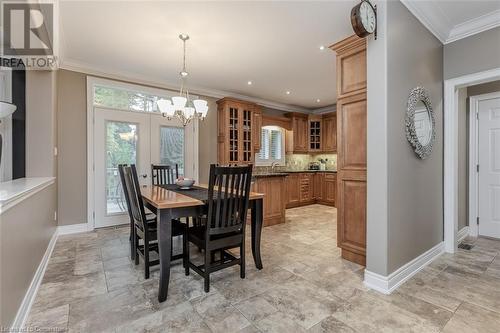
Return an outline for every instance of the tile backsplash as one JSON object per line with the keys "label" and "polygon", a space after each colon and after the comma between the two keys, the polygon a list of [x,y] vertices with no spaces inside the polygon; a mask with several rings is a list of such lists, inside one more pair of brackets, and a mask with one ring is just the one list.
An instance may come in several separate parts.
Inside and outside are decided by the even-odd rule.
{"label": "tile backsplash", "polygon": [[289,170],[303,170],[308,169],[310,162],[319,162],[320,159],[326,160],[326,170],[336,170],[337,166],[337,154],[286,154],[286,168]]}
{"label": "tile backsplash", "polygon": [[[274,171],[285,171],[290,170],[295,171],[308,170],[310,162],[319,162],[319,158],[320,159],[326,160],[326,170],[337,170],[337,154],[286,154],[286,166],[277,166]],[[255,169],[256,172],[271,172],[271,167],[267,166],[256,166]]]}

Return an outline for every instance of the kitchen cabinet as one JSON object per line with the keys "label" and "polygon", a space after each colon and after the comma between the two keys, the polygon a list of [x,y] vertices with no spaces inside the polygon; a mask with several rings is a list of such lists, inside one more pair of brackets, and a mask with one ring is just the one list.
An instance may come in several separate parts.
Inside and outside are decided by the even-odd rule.
{"label": "kitchen cabinet", "polygon": [[287,201],[286,208],[290,208],[300,206],[300,182],[299,178],[300,174],[298,173],[290,173],[286,178],[286,183]]}
{"label": "kitchen cabinet", "polygon": [[309,129],[308,115],[299,113],[288,113],[284,115],[291,119],[292,125],[293,149],[293,153],[307,153],[309,149],[308,148],[308,127]]}
{"label": "kitchen cabinet", "polygon": [[309,144],[309,152],[322,152],[322,128],[323,130],[322,121],[322,116],[309,116],[308,124],[309,124],[308,134]]}
{"label": "kitchen cabinet", "polygon": [[285,182],[286,176],[274,176],[270,177],[257,177],[252,187],[252,191],[264,194],[263,205],[263,226],[273,225],[285,222],[286,194]]}
{"label": "kitchen cabinet", "polygon": [[336,52],[337,84],[337,143],[338,147],[337,168],[337,190],[336,205],[338,209],[337,216],[337,244],[342,250],[342,258],[355,262],[364,266],[366,262],[366,222],[367,190],[367,93],[366,40],[354,35],[334,44],[331,48]]}
{"label": "kitchen cabinet", "polygon": [[314,203],[318,203],[331,206],[335,206],[336,190],[337,190],[336,181],[336,174],[332,172],[297,172],[295,173],[290,173],[286,180],[286,188],[287,194],[286,208],[290,208],[308,205]]}
{"label": "kitchen cabinet", "polygon": [[255,154],[260,148],[260,135],[262,123],[262,117],[260,107],[253,103],[238,100],[230,98],[224,98],[217,101],[218,109],[218,163],[223,165],[232,164],[246,164],[253,163]]}
{"label": "kitchen cabinet", "polygon": [[309,204],[314,203],[313,196],[313,178],[314,174],[312,173],[301,173],[299,177],[300,185],[300,201],[301,205]]}
{"label": "kitchen cabinet", "polygon": [[326,153],[337,153],[337,118],[335,113],[329,113],[324,115],[323,116],[322,120],[321,147],[322,151]]}

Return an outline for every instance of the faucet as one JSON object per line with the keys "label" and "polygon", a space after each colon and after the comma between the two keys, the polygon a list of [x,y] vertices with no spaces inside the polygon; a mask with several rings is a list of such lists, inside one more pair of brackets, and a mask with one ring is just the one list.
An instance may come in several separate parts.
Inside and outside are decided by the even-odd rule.
{"label": "faucet", "polygon": [[275,167],[278,166],[278,162],[272,162],[271,166],[271,170],[274,174],[275,170]]}

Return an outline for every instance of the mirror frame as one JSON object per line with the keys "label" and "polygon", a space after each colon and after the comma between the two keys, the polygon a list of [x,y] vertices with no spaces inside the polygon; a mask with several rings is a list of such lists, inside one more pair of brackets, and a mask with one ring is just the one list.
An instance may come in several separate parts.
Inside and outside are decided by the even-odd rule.
{"label": "mirror frame", "polygon": [[[420,159],[425,159],[431,155],[436,133],[435,126],[435,118],[428,92],[424,87],[417,87],[412,89],[409,95],[407,103],[407,108],[405,120],[406,134],[407,139],[412,146],[415,152]],[[426,108],[432,124],[432,131],[430,140],[426,145],[422,145],[418,139],[415,127],[414,119],[416,106],[421,100]]]}

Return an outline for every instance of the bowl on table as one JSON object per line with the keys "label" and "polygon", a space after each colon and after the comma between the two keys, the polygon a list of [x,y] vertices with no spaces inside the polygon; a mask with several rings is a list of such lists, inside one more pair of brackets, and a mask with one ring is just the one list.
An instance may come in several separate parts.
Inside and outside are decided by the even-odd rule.
{"label": "bowl on table", "polygon": [[194,179],[186,178],[178,178],[175,183],[181,189],[189,189],[194,185],[195,181]]}

